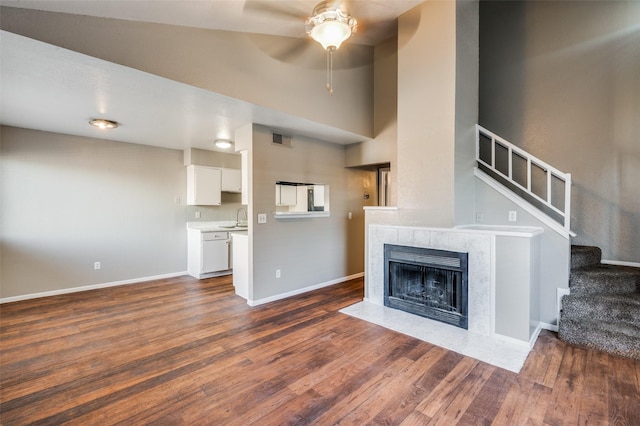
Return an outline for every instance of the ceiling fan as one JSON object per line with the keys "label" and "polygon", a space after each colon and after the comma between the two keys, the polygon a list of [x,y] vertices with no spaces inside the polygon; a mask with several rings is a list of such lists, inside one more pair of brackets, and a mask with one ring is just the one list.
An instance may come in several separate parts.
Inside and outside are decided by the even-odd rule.
{"label": "ceiling fan", "polygon": [[[341,49],[349,51],[341,55],[338,61],[334,61],[334,53],[361,28],[369,28],[365,19],[363,27],[359,19],[352,15],[347,0],[327,0],[321,1],[308,13],[301,10],[304,6],[308,6],[308,2],[278,2],[259,0],[246,0],[245,5],[245,12],[278,22],[296,23],[299,27],[299,38],[293,38],[283,47],[279,44],[279,50],[265,42],[262,47],[270,56],[285,62],[298,62],[303,56],[308,58],[308,51],[315,53],[310,67],[317,68],[319,55],[321,47],[326,53],[327,87],[329,94],[333,94],[333,68],[341,69],[357,67],[369,63],[372,59],[370,55],[355,47]],[[315,39],[319,44],[313,43]]]}
{"label": "ceiling fan", "polygon": [[349,14],[345,4],[335,0],[325,0],[316,5],[311,16],[306,20],[305,25],[307,34],[316,41],[321,44],[327,53],[327,80],[326,87],[331,96],[333,93],[333,54],[341,45],[345,41],[353,35],[357,30],[357,20]]}

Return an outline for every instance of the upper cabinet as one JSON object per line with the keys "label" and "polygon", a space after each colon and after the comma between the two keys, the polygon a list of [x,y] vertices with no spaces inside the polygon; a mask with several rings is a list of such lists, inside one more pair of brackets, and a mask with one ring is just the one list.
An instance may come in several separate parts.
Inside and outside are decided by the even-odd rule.
{"label": "upper cabinet", "polygon": [[222,175],[222,169],[212,167],[196,165],[187,165],[187,205],[221,205]]}
{"label": "upper cabinet", "polygon": [[225,192],[242,193],[242,175],[240,169],[236,169],[222,168],[222,177],[221,190]]}
{"label": "upper cabinet", "polygon": [[330,215],[329,202],[329,185],[278,181],[275,187],[275,198],[276,210],[273,217],[280,218],[319,217],[325,217]]}
{"label": "upper cabinet", "polygon": [[295,206],[297,203],[297,186],[282,184],[277,183],[276,186],[276,206]]}

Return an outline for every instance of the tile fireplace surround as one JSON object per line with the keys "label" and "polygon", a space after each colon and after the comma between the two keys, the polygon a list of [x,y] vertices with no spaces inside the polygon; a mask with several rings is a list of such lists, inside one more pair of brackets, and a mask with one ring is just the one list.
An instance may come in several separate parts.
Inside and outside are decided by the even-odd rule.
{"label": "tile fireplace surround", "polygon": [[[427,228],[378,225],[370,225],[368,235],[364,301],[346,308],[342,312],[402,333],[480,360],[514,372],[519,372],[530,350],[530,344],[496,334],[494,325],[495,311],[495,233],[489,230]],[[469,321],[467,330],[384,306],[384,244],[393,244],[469,253],[468,275],[469,279],[468,309]]]}

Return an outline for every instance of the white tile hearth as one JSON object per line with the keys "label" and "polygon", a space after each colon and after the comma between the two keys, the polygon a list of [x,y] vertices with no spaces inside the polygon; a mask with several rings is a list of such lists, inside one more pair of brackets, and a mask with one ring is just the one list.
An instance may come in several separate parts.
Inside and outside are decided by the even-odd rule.
{"label": "white tile hearth", "polygon": [[384,306],[384,244],[393,244],[469,253],[468,266],[468,323],[469,331],[485,335],[491,335],[493,294],[492,281],[492,260],[494,240],[493,235],[481,234],[475,232],[444,229],[370,225],[369,230],[368,252],[365,294],[365,301]]}
{"label": "white tile hearth", "polygon": [[482,335],[398,310],[364,301],[344,308],[341,312],[427,342],[479,360],[510,371],[518,373],[522,367],[529,353],[528,345],[503,340],[499,338]]}
{"label": "white tile hearth", "polygon": [[[521,368],[533,344],[535,337],[529,341],[501,335],[495,332],[496,302],[496,235],[492,232],[482,232],[472,229],[433,228],[370,224],[368,234],[364,302],[345,308],[343,312],[402,333],[506,369],[517,373]],[[468,253],[468,330],[460,328],[384,306],[384,244],[391,244]]]}

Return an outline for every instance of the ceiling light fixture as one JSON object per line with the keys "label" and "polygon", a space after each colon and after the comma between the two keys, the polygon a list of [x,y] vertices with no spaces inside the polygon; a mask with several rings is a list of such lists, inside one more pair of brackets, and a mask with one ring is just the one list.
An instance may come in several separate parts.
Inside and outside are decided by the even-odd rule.
{"label": "ceiling light fixture", "polygon": [[93,119],[89,121],[89,124],[93,126],[104,130],[105,129],[114,129],[118,127],[119,123],[115,121],[104,119]]}
{"label": "ceiling light fixture", "polygon": [[332,59],[333,52],[339,48],[343,42],[356,32],[357,28],[357,20],[349,15],[349,13],[346,9],[339,1],[331,0],[327,0],[319,3],[314,9],[311,17],[306,20],[306,30],[308,35],[321,44],[323,48],[327,51],[327,89],[332,96],[333,92],[332,75],[333,63]]}
{"label": "ceiling light fixture", "polygon": [[228,140],[219,139],[214,142],[215,146],[222,149],[229,149],[233,144],[234,143]]}

